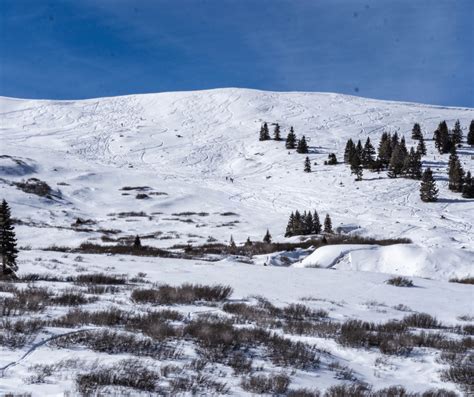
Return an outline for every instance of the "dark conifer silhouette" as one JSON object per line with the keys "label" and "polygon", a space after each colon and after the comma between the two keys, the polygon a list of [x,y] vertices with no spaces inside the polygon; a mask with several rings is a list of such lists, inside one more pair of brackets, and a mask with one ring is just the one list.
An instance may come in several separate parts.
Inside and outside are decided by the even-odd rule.
{"label": "dark conifer silhouette", "polygon": [[417,140],[419,140],[422,135],[421,128],[419,123],[415,123],[412,130],[412,139]]}
{"label": "dark conifer silhouette", "polygon": [[141,242],[139,235],[136,235],[134,240],[133,247],[133,248],[138,249],[142,247]]}
{"label": "dark conifer silhouette", "polygon": [[265,121],[261,128],[260,133],[259,140],[261,141],[270,140],[270,136],[268,126],[266,122]]}
{"label": "dark conifer silhouette", "polygon": [[0,252],[2,259],[2,271],[3,275],[15,276],[15,272],[19,269],[16,261],[18,252],[17,246],[16,237],[11,216],[11,212],[9,206],[5,200],[3,200],[0,207]]}
{"label": "dark conifer silhouette", "polygon": [[280,127],[278,123],[275,126],[274,130],[274,134],[273,139],[277,141],[281,141],[281,136]]}
{"label": "dark conifer silhouette", "polygon": [[332,226],[332,222],[330,217],[327,213],[324,222],[324,233],[328,234],[332,234],[333,233]]}
{"label": "dark conifer silhouette", "polygon": [[303,135],[302,137],[298,142],[297,146],[296,151],[301,154],[305,154],[309,152],[309,151],[305,136]]}
{"label": "dark conifer silhouette", "polygon": [[463,136],[462,130],[461,129],[460,122],[458,119],[455,123],[452,133],[452,141],[454,145],[457,145],[461,144]]}
{"label": "dark conifer silhouette", "polygon": [[311,172],[311,163],[309,157],[306,157],[305,161],[304,162],[304,172],[309,173]]}
{"label": "dark conifer silhouette", "polygon": [[471,120],[471,121],[468,134],[467,137],[467,144],[473,146],[474,146],[474,120]]}
{"label": "dark conifer silhouette", "polygon": [[288,136],[287,136],[285,145],[287,149],[295,149],[296,147],[296,135],[295,135],[293,127],[291,127]]}
{"label": "dark conifer silhouette", "polygon": [[462,197],[465,198],[474,198],[474,179],[471,175],[471,171],[468,171],[465,176],[462,191]]}
{"label": "dark conifer silhouette", "polygon": [[268,244],[270,244],[272,241],[272,237],[268,229],[267,229],[266,233],[263,239],[263,243],[264,242]]}
{"label": "dark conifer silhouette", "polygon": [[420,197],[422,201],[427,202],[436,202],[438,197],[438,191],[435,180],[434,180],[432,172],[430,168],[428,168],[423,172],[422,180],[420,186]]}

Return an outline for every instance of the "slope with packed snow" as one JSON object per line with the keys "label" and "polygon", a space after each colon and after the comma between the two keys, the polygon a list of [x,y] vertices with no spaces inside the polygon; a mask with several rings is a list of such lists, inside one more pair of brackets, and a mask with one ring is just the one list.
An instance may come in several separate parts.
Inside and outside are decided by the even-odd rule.
{"label": "slope with packed snow", "polygon": [[[233,235],[238,242],[248,238],[261,239],[267,227],[276,239],[281,241],[289,213],[293,210],[318,210],[322,216],[329,211],[335,225],[352,224],[359,226],[358,232],[375,237],[409,237],[426,260],[413,268],[405,263],[399,263],[404,273],[432,277],[451,277],[450,269],[468,269],[474,262],[472,225],[474,220],[474,202],[447,190],[446,171],[448,156],[437,154],[430,138],[439,121],[446,120],[451,127],[458,118],[465,131],[474,115],[474,109],[436,107],[416,104],[379,101],[328,93],[279,93],[237,89],[221,89],[207,91],[168,93],[73,101],[43,101],[0,98],[1,156],[0,170],[0,192],[11,204],[14,215],[24,222],[17,227],[20,244],[40,248],[53,244],[73,246],[88,239],[99,241],[112,230],[114,239],[139,234],[148,236],[147,244],[164,247],[177,243],[202,244],[211,237],[223,241]],[[368,136],[376,145],[383,130],[405,135],[408,146],[415,144],[410,138],[412,125],[419,122],[427,140],[428,152],[423,165],[434,168],[440,190],[440,202],[431,204],[421,203],[418,193],[419,181],[387,178],[385,174],[365,173],[363,181],[355,183],[347,165],[323,166],[328,153],[335,152],[340,161],[348,138],[365,140]],[[283,142],[258,142],[258,131],[263,121],[280,123],[284,137],[292,125],[298,137],[304,134],[309,140],[313,173],[303,173],[303,155],[285,150]],[[11,184],[32,177],[45,181],[60,192],[50,200],[19,191]],[[384,265],[384,253],[378,253],[367,269],[393,272],[393,265]],[[464,168],[474,170],[473,149],[464,146],[459,152]],[[345,266],[354,269],[364,269],[359,260],[367,260],[354,252]],[[70,227],[78,217],[96,222],[86,230]],[[146,199],[136,199],[140,192],[148,195]],[[133,211],[141,216],[126,215]],[[141,189],[127,190],[138,185]]]}

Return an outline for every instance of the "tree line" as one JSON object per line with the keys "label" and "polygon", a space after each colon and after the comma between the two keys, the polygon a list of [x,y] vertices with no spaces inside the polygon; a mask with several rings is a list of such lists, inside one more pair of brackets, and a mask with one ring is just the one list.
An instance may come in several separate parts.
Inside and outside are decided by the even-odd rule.
{"label": "tree line", "polygon": [[332,221],[329,214],[326,214],[324,221],[324,225],[321,225],[318,213],[315,209],[313,213],[310,211],[301,213],[297,210],[291,213],[289,217],[288,223],[286,228],[285,237],[289,237],[297,235],[305,235],[320,234],[323,232],[329,234],[333,233],[332,225]]}

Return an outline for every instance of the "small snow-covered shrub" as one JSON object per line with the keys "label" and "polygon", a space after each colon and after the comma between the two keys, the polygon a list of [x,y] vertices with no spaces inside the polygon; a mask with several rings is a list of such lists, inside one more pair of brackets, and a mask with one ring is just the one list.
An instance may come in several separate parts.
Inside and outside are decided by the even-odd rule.
{"label": "small snow-covered shrub", "polygon": [[77,327],[83,325],[91,324],[101,326],[107,326],[124,325],[129,321],[130,314],[126,312],[115,308],[110,308],[105,310],[93,311],[86,311],[79,309],[72,309],[64,315],[52,321],[52,325],[63,327]]}
{"label": "small snow-covered shrub", "polygon": [[387,284],[399,287],[412,287],[414,286],[413,281],[405,277],[403,277],[397,276],[399,277],[394,277],[386,281]]}
{"label": "small snow-covered shrub", "polygon": [[229,388],[226,383],[220,382],[205,374],[199,373],[195,375],[185,376],[180,376],[170,380],[170,389],[171,395],[186,393],[193,395],[221,395],[229,393]]}
{"label": "small snow-covered shrub", "polygon": [[282,394],[286,393],[289,385],[291,381],[287,374],[274,374],[266,375],[260,374],[262,375],[254,375],[247,377],[242,380],[241,385],[243,389],[252,393],[261,394]]}
{"label": "small snow-covered shrub", "polygon": [[75,306],[82,305],[94,302],[99,299],[96,297],[87,297],[85,294],[78,290],[72,289],[67,289],[62,291],[57,295],[52,298],[51,303],[56,305],[65,306]]}
{"label": "small snow-covered shrub", "polygon": [[288,391],[286,395],[288,397],[320,397],[321,393],[319,391],[315,389],[300,388],[298,389],[293,389]]}

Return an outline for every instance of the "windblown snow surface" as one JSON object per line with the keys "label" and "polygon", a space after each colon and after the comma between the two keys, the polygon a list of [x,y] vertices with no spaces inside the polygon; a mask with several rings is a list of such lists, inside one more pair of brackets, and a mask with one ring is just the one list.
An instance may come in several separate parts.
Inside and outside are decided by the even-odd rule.
{"label": "windblown snow surface", "polygon": [[[149,281],[179,284],[183,282],[220,283],[233,286],[235,300],[261,294],[278,306],[296,302],[305,297],[316,309],[322,303],[334,319],[358,318],[380,321],[403,316],[403,310],[428,312],[451,325],[463,324],[459,317],[472,319],[472,286],[447,282],[449,278],[473,276],[474,255],[474,203],[447,189],[447,156],[438,154],[430,137],[440,121],[446,120],[450,128],[458,118],[466,135],[474,110],[382,101],[328,93],[281,93],[239,89],[219,89],[207,91],[165,93],[71,101],[31,100],[0,98],[0,197],[7,200],[18,223],[16,228],[19,245],[25,248],[19,255],[20,272],[76,274],[87,270],[149,275]],[[216,263],[157,258],[82,255],[81,263],[59,253],[41,250],[52,245],[74,247],[86,241],[102,243],[105,235],[116,239],[140,234],[145,245],[167,248],[175,244],[202,244],[211,239],[228,243],[231,234],[238,244],[248,239],[261,240],[268,227],[275,241],[285,241],[284,232],[290,211],[317,210],[322,218],[329,212],[335,228],[349,226],[353,233],[379,238],[409,238],[413,243],[382,247],[349,245],[286,253],[295,263],[292,267],[256,266],[262,263],[282,265],[279,254],[253,258],[253,264],[236,263],[231,257]],[[386,173],[364,173],[363,181],[355,182],[347,164],[323,165],[329,153],[334,152],[341,162],[346,141],[370,138],[375,147],[384,131],[405,135],[408,147],[417,144],[410,137],[414,122],[421,123],[429,154],[423,158],[423,167],[432,167],[439,189],[439,202],[423,204],[419,197],[419,181],[387,178]],[[453,383],[441,381],[435,352],[407,358],[395,357],[377,361],[379,354],[340,346],[330,339],[301,337],[317,345],[354,370],[358,379],[382,387],[398,383],[418,392],[433,386],[459,390]],[[24,381],[32,364],[57,361],[77,354],[84,359],[109,358],[107,354],[57,349],[43,345],[5,371],[0,379],[0,392],[29,392],[35,395],[58,395],[74,389],[72,378],[60,378],[38,385]],[[285,149],[283,142],[257,140],[260,127],[264,121],[281,125],[283,138],[292,125],[298,137],[305,135],[309,143],[312,173],[303,173],[304,156]],[[340,382],[329,370],[310,374],[298,370],[291,384],[323,389]],[[58,191],[49,199],[20,191],[13,183],[36,177]],[[0,368],[16,362],[30,349],[30,345],[18,350],[0,347]],[[418,288],[402,289],[384,284],[389,277],[381,273],[412,276]],[[465,145],[457,151],[465,170],[474,171],[474,150]],[[245,395],[237,379],[229,381],[233,395]],[[80,228],[71,227],[78,217],[95,221]],[[128,296],[111,297],[107,304],[126,304]],[[199,309],[188,307],[182,310],[190,316]],[[136,199],[141,192],[149,197]]]}

